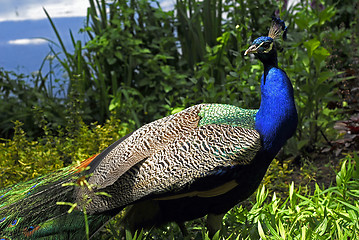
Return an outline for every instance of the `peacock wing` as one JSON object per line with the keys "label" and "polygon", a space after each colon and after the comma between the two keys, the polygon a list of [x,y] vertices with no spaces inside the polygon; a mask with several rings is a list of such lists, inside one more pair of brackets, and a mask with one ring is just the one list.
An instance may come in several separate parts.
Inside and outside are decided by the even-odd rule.
{"label": "peacock wing", "polygon": [[224,183],[220,185],[210,186],[206,189],[198,190],[191,188],[192,183],[217,173],[225,169],[229,169],[236,166],[249,164],[253,159],[261,147],[260,135],[256,130],[227,124],[211,124],[201,125],[183,137],[179,137],[152,155],[132,167],[125,173],[113,184],[101,190],[111,195],[111,197],[93,195],[92,203],[86,208],[90,213],[105,211],[116,208],[120,208],[141,199],[147,198],[160,199],[172,199],[190,196],[209,197],[220,195],[228,191],[237,186],[235,180]]}
{"label": "peacock wing", "polygon": [[99,190],[112,184],[123,174],[136,164],[151,156],[155,153],[161,150],[178,139],[185,137],[199,126],[211,124],[223,124],[242,127],[250,129],[254,129],[255,117],[257,110],[243,109],[234,106],[223,104],[199,104],[184,110],[176,114],[166,117],[145,125],[132,133],[116,142],[98,156],[92,162],[93,176],[89,179],[89,183],[95,185]]}
{"label": "peacock wing", "polygon": [[199,114],[200,110],[203,105],[197,105],[186,109],[176,114],[168,116],[145,125],[134,132],[123,140],[117,142],[110,147],[110,150],[106,150],[93,161],[98,164],[93,171],[93,176],[90,176],[89,183],[95,185],[97,189],[102,189],[110,185],[111,185],[133,166],[156,153],[175,141],[175,139],[182,138],[184,137],[194,130],[198,125],[200,118]]}

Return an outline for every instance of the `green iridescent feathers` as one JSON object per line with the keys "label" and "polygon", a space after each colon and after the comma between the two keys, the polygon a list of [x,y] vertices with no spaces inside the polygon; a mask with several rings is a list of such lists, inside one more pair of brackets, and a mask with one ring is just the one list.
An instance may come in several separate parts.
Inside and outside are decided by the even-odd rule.
{"label": "green iridescent feathers", "polygon": [[[58,202],[74,202],[73,197],[74,184],[66,185],[69,183],[74,183],[79,177],[81,173],[78,165],[72,165],[52,173],[24,183],[20,183],[4,190],[0,191],[0,239],[61,239],[82,239],[85,235],[85,220],[83,212],[75,211],[68,215],[69,206],[59,205]],[[88,216],[88,224],[96,230],[105,224],[111,217],[104,215]]]}
{"label": "green iridescent feathers", "polygon": [[29,236],[38,229],[40,224],[44,223],[47,218],[55,217],[59,213],[55,202],[59,201],[61,195],[65,196],[68,189],[62,187],[62,183],[68,179],[68,175],[72,173],[73,166],[71,166],[33,180],[15,185],[0,192],[0,237],[6,237],[10,239],[14,238],[17,239],[27,236]]}
{"label": "green iridescent feathers", "polygon": [[71,167],[67,167],[53,173],[31,180],[27,182],[17,184],[5,189],[0,190],[0,210],[3,211],[7,207],[12,204],[28,196],[32,193],[36,193],[40,187],[50,182],[54,182],[70,174],[72,166]]}
{"label": "green iridescent feathers", "polygon": [[221,125],[222,124],[245,128],[250,129],[254,129],[255,123],[255,117],[258,110],[256,109],[243,109],[235,106],[223,104],[209,104],[203,106],[199,114],[201,118],[199,125],[200,126],[212,124],[217,124]]}

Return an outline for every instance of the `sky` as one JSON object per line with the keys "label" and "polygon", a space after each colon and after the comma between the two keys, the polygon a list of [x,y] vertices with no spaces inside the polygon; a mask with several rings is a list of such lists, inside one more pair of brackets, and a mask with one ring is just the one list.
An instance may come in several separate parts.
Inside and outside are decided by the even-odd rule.
{"label": "sky", "polygon": [[0,17],[0,21],[10,21],[33,20],[37,20],[46,18],[46,17],[42,8],[44,7],[49,13],[53,18],[62,17],[80,17],[86,15],[86,10],[89,5],[88,0],[1,0]]}
{"label": "sky", "polygon": [[[21,73],[30,73],[38,70],[42,61],[49,52],[49,42],[45,39],[49,39],[57,42],[57,39],[44,12],[43,8],[45,8],[53,20],[67,48],[71,49],[72,45],[69,34],[70,29],[77,40],[86,41],[86,37],[78,32],[84,25],[85,18],[89,4],[89,0],[0,0],[0,68],[4,68],[7,70],[16,70]],[[176,0],[159,0],[164,11],[172,9]],[[289,0],[289,5],[299,1],[297,0]]]}
{"label": "sky", "polygon": [[[89,4],[89,0],[0,0],[0,68],[2,68],[20,73],[24,73],[28,74],[38,70],[43,60],[49,52],[49,43],[46,38],[57,42],[56,37],[47,18],[43,8],[48,12],[55,24],[64,42],[65,46],[71,50],[72,46],[70,39],[69,29],[71,30],[77,40],[86,41],[86,37],[78,33],[79,29],[83,27],[87,11]],[[162,0],[161,5],[164,10],[168,10],[173,7],[175,0]]]}
{"label": "sky", "polygon": [[71,44],[68,30],[72,30],[76,38],[80,40],[82,36],[78,35],[78,31],[82,26],[83,28],[88,5],[88,0],[0,0],[0,68],[3,67],[4,69],[27,74],[38,70],[43,60],[50,52],[49,43],[46,39],[56,41],[56,37],[44,12],[43,8],[45,8],[55,23],[67,47],[71,48]]}

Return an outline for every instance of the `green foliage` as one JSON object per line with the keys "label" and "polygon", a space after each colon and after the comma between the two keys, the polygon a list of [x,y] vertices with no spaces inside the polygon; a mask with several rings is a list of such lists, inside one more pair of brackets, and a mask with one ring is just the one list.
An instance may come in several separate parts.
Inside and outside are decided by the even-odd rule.
{"label": "green foliage", "polygon": [[[262,184],[268,186],[272,192],[277,192],[277,196],[279,193],[279,197],[285,197],[289,194],[286,191],[288,183],[287,180],[290,174],[293,173],[293,169],[290,166],[290,160],[286,160],[280,161],[278,159],[274,159],[271,164],[265,176],[262,181]],[[302,171],[301,176],[305,175],[304,171],[303,173]]]}
{"label": "green foliage", "polygon": [[177,20],[176,24],[177,26],[179,39],[182,47],[183,58],[185,58],[190,68],[192,68],[199,62],[203,61],[206,53],[206,46],[212,47],[217,44],[217,37],[219,37],[222,31],[221,23],[222,25],[223,2],[221,1],[205,0],[201,2],[193,0],[185,1],[179,0],[176,2]]}
{"label": "green foliage", "polygon": [[[307,186],[302,181],[301,186],[295,188],[293,182],[289,185],[289,189],[284,193],[282,188],[285,183],[279,183],[281,179],[286,179],[285,175],[290,173],[286,162],[281,167],[276,160],[275,160],[269,171],[270,176],[266,177],[264,182],[262,188],[257,190],[255,201],[252,197],[253,202],[251,206],[245,205],[246,207],[239,206],[234,208],[226,216],[227,218],[226,223],[230,229],[227,234],[233,234],[241,239],[350,239],[356,239],[359,233],[358,223],[357,220],[359,216],[358,193],[359,181],[359,158],[356,152],[347,155],[342,161],[340,171],[337,173],[335,185],[327,188],[322,188],[316,183],[314,191],[308,191]],[[263,186],[268,182],[270,188],[270,192]],[[301,173],[303,178],[308,173]]]}
{"label": "green foliage", "polygon": [[[0,68],[0,89],[1,93],[0,98],[0,112],[2,113],[0,117],[0,137],[4,137],[8,138],[12,136],[14,126],[13,121],[20,120],[29,135],[33,136],[38,134],[42,131],[38,126],[42,119],[47,119],[50,125],[54,128],[65,123],[65,107],[62,102],[62,99],[58,97],[59,92],[54,94],[53,89],[46,83],[52,78],[50,73],[43,77],[40,70],[37,74],[33,74],[29,76],[12,72],[6,71]],[[61,85],[61,81],[56,83]]]}
{"label": "green foliage", "polygon": [[[203,102],[241,103],[243,107],[248,106],[247,96],[259,102],[255,86],[248,90],[248,83],[256,83],[260,73],[255,70],[247,77],[246,72],[251,69],[251,62],[243,60],[242,53],[248,45],[249,34],[246,25],[241,25],[236,28],[238,19],[231,11],[238,11],[240,7],[235,2],[209,1],[198,2],[194,0],[177,2],[175,11],[164,12],[156,2],[140,0],[128,1],[114,1],[110,2],[90,0],[87,25],[82,30],[91,39],[85,43],[73,40],[74,54],[67,51],[52,19],[48,17],[58,38],[59,45],[64,58],[54,52],[69,77],[69,93],[76,92],[81,104],[81,109],[95,120],[102,122],[109,116],[112,110],[125,121],[132,119],[138,126],[163,116],[176,107],[183,107]],[[269,17],[259,14],[254,6],[250,6],[248,13],[243,19],[248,23],[254,22],[253,28],[264,28],[261,23],[268,22]],[[274,4],[267,4],[263,11],[273,11]],[[228,14],[228,19],[223,18],[224,13]],[[105,5],[111,14],[106,14]],[[242,81],[238,81],[239,76],[244,76]],[[257,20],[248,21],[258,15]],[[238,94],[243,90],[244,94]]]}
{"label": "green foliage", "polygon": [[293,16],[291,21],[299,28],[291,30],[292,43],[284,53],[283,59],[280,60],[290,77],[295,80],[295,95],[299,116],[299,121],[298,125],[296,150],[300,150],[304,147],[312,146],[320,140],[321,134],[329,132],[333,124],[334,120],[338,120],[338,111],[328,108],[328,103],[338,98],[335,87],[341,79],[335,76],[339,74],[336,68],[330,69],[327,64],[328,58],[331,54],[325,46],[325,42],[330,39],[331,35],[326,30],[326,23],[335,15],[337,10],[334,5],[327,6],[321,11],[308,6],[308,2],[301,2],[296,7],[297,12]]}
{"label": "green foliage", "polygon": [[0,189],[5,186],[37,177],[53,171],[62,167],[78,161],[82,161],[91,156],[100,152],[112,143],[129,132],[134,125],[122,123],[118,120],[111,118],[102,126],[95,124],[89,127],[82,122],[77,123],[78,128],[65,129],[59,128],[56,133],[51,131],[44,126],[45,135],[35,140],[29,140],[22,128],[23,124],[19,122],[14,122],[15,126],[14,135],[13,139],[9,140],[1,139],[5,142],[0,143]]}
{"label": "green foliage", "polygon": [[[224,225],[221,231],[216,234],[213,239],[312,239],[356,239],[359,233],[359,207],[358,203],[359,197],[358,191],[359,185],[359,156],[355,153],[346,156],[342,163],[340,171],[337,174],[337,185],[322,190],[317,184],[314,191],[303,191],[300,186],[296,188],[293,182],[287,186],[288,190],[288,194],[284,197],[277,197],[284,195],[280,192],[275,192],[269,195],[269,190],[263,185],[258,189],[251,202],[247,201],[235,207],[224,216]],[[172,223],[162,227],[148,231],[142,231],[134,237],[128,231],[126,234],[126,239],[182,239],[183,237],[177,224]],[[204,219],[191,221],[186,223],[186,228],[189,232],[190,239],[210,239],[206,230]],[[106,230],[101,233],[102,239],[121,239],[119,223],[120,217],[111,221]]]}
{"label": "green foliage", "polygon": [[346,156],[341,169],[337,176],[337,185],[326,189],[321,189],[317,184],[314,193],[302,194],[300,188],[296,189],[293,182],[289,187],[289,197],[283,199],[277,198],[275,193],[271,199],[268,199],[268,191],[264,186],[257,191],[255,204],[248,210],[241,206],[233,208],[226,216],[225,228],[227,231],[226,235],[238,236],[241,239],[343,239],[356,239],[359,233],[359,227],[358,223],[359,213],[358,196],[359,158],[356,154]]}
{"label": "green foliage", "polygon": [[[269,14],[279,9],[279,13],[289,26],[289,41],[284,46],[279,62],[294,82],[297,105],[299,112],[299,127],[296,139],[291,140],[287,152],[296,155],[300,152],[309,150],[323,139],[321,135],[336,135],[332,130],[333,121],[339,119],[338,110],[327,107],[329,103],[337,100],[336,86],[343,78],[339,75],[343,66],[330,65],[334,45],[348,46],[350,31],[345,29],[328,29],[328,22],[339,12],[344,11],[330,3],[314,7],[308,2],[301,2],[286,11],[284,6],[271,1],[246,2],[204,0],[199,2],[195,0],[183,1],[177,0],[174,11],[163,11],[156,1],[136,0],[128,2],[123,0],[107,3],[110,14],[106,14],[105,2],[90,0],[87,25],[81,30],[91,38],[86,44],[73,40],[75,51],[71,54],[65,49],[60,36],[58,36],[65,59],[60,61],[69,76],[69,92],[76,92],[81,100],[80,108],[93,119],[102,122],[113,112],[124,121],[133,120],[137,127],[166,115],[176,108],[181,108],[203,102],[216,102],[233,104],[243,107],[257,108],[259,101],[259,81],[263,66],[256,60],[243,58],[243,54],[250,41],[268,31]],[[56,28],[49,17],[56,33]]]}
{"label": "green foliage", "polygon": [[[165,115],[168,109],[163,106],[172,99],[168,99],[164,96],[179,97],[179,93],[172,90],[183,89],[190,87],[185,80],[185,75],[177,72],[181,69],[181,62],[178,55],[174,34],[173,17],[173,12],[164,12],[159,8],[153,7],[153,3],[146,1],[114,1],[108,5],[103,1],[90,1],[87,26],[83,30],[91,39],[83,45],[80,41],[74,42],[75,52],[71,55],[62,47],[65,57],[64,61],[58,58],[69,76],[70,84],[69,92],[78,92],[84,107],[88,108],[93,118],[101,123],[110,115],[110,111],[116,109],[116,114],[124,120],[133,119],[138,127],[144,122],[151,121]],[[108,6],[110,14],[106,14],[105,6]],[[52,22],[55,32],[57,27]],[[60,44],[62,42],[60,36],[58,36]]]}
{"label": "green foliage", "polygon": [[[295,92],[299,116],[299,126],[296,137],[291,140],[285,152],[296,155],[304,151],[310,151],[323,140],[323,135],[333,139],[336,134],[332,128],[333,122],[340,117],[337,110],[327,104],[338,101],[337,86],[349,74],[343,75],[344,70],[352,63],[355,56],[352,46],[356,41],[353,37],[357,17],[347,9],[348,3],[317,2],[315,6],[310,2],[301,2],[286,10],[285,4],[266,0],[246,2],[206,0],[202,1],[190,0],[186,1],[178,0],[173,11],[162,11],[157,1],[137,0],[130,1],[120,0],[89,0],[90,5],[85,26],[81,31],[89,38],[87,42],[76,40],[71,35],[74,51],[70,52],[66,49],[53,21],[48,14],[49,20],[58,39],[59,52],[52,46],[52,53],[61,65],[68,78],[66,84],[68,88],[63,99],[54,99],[51,86],[51,74],[37,76],[34,89],[24,83],[26,76],[19,76],[20,80],[5,74],[3,79],[7,79],[3,85],[15,93],[4,97],[2,108],[5,115],[1,129],[6,137],[11,136],[12,125],[10,120],[22,120],[29,136],[40,136],[39,128],[32,129],[45,119],[50,128],[55,129],[59,126],[66,127],[69,116],[79,116],[87,123],[97,121],[101,124],[113,114],[125,122],[134,121],[137,127],[188,106],[204,102],[228,103],[242,107],[257,108],[259,101],[259,80],[262,73],[262,66],[258,61],[251,58],[244,58],[243,54],[251,40],[268,32],[270,14],[276,11],[286,22],[289,28],[289,40],[282,43],[284,51],[279,54],[279,64],[285,69],[295,86]],[[351,28],[339,28],[329,22],[334,19],[338,22],[343,21],[345,27],[348,23]],[[24,84],[31,101],[27,101],[17,89],[24,89]],[[14,112],[11,103],[23,110]],[[348,22],[348,17],[344,14],[351,14],[353,20]]]}

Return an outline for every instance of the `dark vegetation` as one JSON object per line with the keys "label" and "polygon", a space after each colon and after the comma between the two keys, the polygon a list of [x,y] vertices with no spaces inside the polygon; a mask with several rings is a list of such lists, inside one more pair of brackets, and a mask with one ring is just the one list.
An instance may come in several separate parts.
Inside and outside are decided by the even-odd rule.
{"label": "dark vegetation", "polygon": [[[253,39],[267,33],[271,14],[278,14],[288,24],[288,40],[280,43],[279,64],[284,68],[294,84],[296,101],[299,114],[299,123],[296,135],[290,140],[274,162],[265,178],[263,187],[249,200],[230,211],[226,216],[224,229],[215,239],[355,239],[359,234],[359,182],[359,157],[356,153],[359,147],[359,41],[359,5],[350,1],[307,1],[288,7],[286,1],[249,1],[177,0],[174,11],[163,11],[156,1],[141,0],[119,1],[90,0],[91,5],[84,28],[79,30],[89,38],[85,43],[72,38],[75,51],[70,52],[65,48],[59,34],[57,43],[51,43],[49,56],[44,60],[44,64],[50,61],[53,67],[49,73],[40,72],[29,76],[0,69],[0,138],[0,183],[1,187],[38,176],[86,158],[101,151],[117,139],[141,125],[198,103],[207,102],[227,103],[247,108],[257,108],[259,103],[259,80],[263,70],[260,62],[251,58],[244,58],[243,53]],[[150,232],[142,232],[134,238],[172,239],[181,236],[179,228],[175,224]],[[198,220],[186,223],[193,239],[207,239],[203,221]],[[109,224],[102,234],[103,239],[119,238],[118,217]],[[48,16],[56,34],[56,23]],[[54,72],[63,72],[61,80]],[[53,85],[60,86],[55,93]]]}

